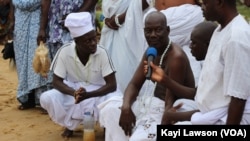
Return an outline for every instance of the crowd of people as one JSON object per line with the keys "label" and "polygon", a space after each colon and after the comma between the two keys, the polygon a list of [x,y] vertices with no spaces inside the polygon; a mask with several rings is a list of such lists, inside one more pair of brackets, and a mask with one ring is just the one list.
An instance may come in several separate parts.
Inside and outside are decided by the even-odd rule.
{"label": "crowd of people", "polygon": [[[217,0],[177,0],[173,1],[163,0],[102,0],[102,8],[104,25],[101,31],[100,41],[97,40],[95,25],[95,10],[98,0],[78,0],[74,1],[66,0],[57,1],[53,0],[5,0],[4,2],[0,1],[0,6],[9,4],[9,14],[7,18],[13,27],[8,28],[14,44],[15,59],[18,77],[17,98],[20,103],[17,109],[24,110],[40,106],[57,125],[65,127],[62,137],[72,137],[74,129],[84,121],[84,112],[91,112],[105,130],[105,141],[126,141],[157,140],[157,125],[184,125],[188,124],[197,125],[203,125],[250,124],[250,75],[249,68],[250,56],[250,25],[237,10],[236,0],[221,1]],[[42,76],[34,72],[32,64],[36,49],[40,42],[44,42],[49,51],[49,56],[51,64],[47,77]],[[153,48],[157,51],[153,60],[148,60],[148,48]],[[250,6],[250,0],[244,0],[245,6]],[[149,78],[144,77],[152,70]]]}

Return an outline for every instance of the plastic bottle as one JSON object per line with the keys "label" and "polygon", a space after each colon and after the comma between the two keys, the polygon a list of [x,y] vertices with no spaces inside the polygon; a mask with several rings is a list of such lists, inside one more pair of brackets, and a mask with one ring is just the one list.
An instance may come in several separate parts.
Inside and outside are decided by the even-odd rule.
{"label": "plastic bottle", "polygon": [[95,121],[93,115],[92,116],[91,112],[86,112],[84,113],[83,126],[84,130],[83,131],[83,141],[95,141],[95,130],[94,132]]}

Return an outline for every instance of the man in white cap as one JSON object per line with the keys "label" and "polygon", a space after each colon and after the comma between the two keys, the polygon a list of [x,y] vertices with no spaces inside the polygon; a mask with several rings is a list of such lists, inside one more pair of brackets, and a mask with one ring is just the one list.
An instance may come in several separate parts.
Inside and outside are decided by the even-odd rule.
{"label": "man in white cap", "polygon": [[67,16],[65,21],[65,25],[69,30],[74,41],[64,45],[59,49],[51,65],[51,70],[54,72],[53,77],[53,83],[54,89],[44,92],[40,98],[41,106],[48,111],[49,115],[54,122],[66,128],[62,135],[64,137],[71,137],[73,134],[73,130],[84,120],[83,115],[86,112],[93,112],[95,119],[98,119],[97,105],[112,96],[121,94],[116,88],[116,84],[115,71],[111,60],[105,49],[98,45],[97,46],[96,32],[91,21],[91,15],[87,12],[80,12],[78,13],[72,13]]}

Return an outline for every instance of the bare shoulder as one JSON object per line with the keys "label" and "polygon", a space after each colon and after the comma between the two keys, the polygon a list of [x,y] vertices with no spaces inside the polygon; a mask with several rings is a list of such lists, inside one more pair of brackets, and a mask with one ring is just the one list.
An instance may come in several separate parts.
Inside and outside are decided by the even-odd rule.
{"label": "bare shoulder", "polygon": [[160,10],[164,10],[168,8],[173,7],[179,6],[185,4],[195,4],[195,0],[171,0],[173,1],[167,0],[156,0],[155,3],[155,5],[156,9]]}
{"label": "bare shoulder", "polygon": [[172,43],[172,47],[171,52],[170,54],[172,59],[182,61],[187,61],[188,59],[187,55],[186,54],[182,48],[178,45],[174,43]]}

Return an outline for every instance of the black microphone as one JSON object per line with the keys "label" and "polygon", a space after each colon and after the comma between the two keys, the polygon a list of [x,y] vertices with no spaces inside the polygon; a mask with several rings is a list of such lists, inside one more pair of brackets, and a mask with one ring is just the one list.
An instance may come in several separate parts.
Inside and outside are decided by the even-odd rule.
{"label": "black microphone", "polygon": [[149,47],[147,50],[146,54],[147,56],[148,66],[148,70],[146,75],[146,79],[149,79],[147,80],[151,79],[152,71],[152,69],[150,65],[150,62],[154,62],[153,61],[157,55],[157,50],[153,47]]}

